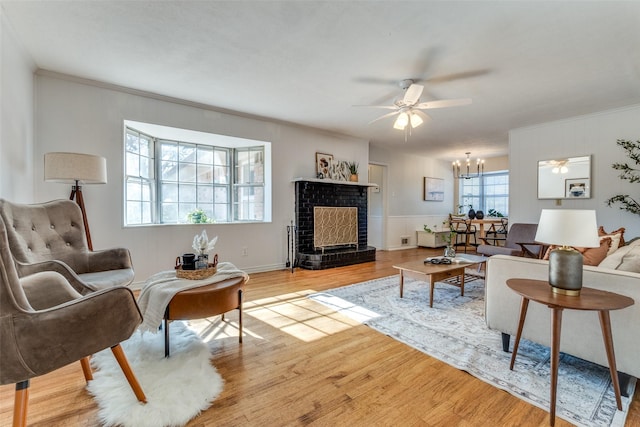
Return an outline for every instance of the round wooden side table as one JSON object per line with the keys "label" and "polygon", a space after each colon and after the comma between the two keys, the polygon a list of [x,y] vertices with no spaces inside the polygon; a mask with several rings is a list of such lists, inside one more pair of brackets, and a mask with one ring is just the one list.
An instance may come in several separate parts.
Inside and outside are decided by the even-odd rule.
{"label": "round wooden side table", "polygon": [[634,304],[634,300],[629,297],[606,291],[583,287],[579,296],[570,296],[553,293],[547,281],[515,278],[507,280],[507,286],[517,293],[522,296],[520,315],[515,342],[509,369],[513,370],[520,340],[526,317],[528,305],[530,300],[546,305],[551,309],[552,322],[551,363],[550,426],[555,424],[556,399],[562,315],[564,309],[592,311],[598,311],[607,358],[618,409],[622,411],[622,405],[613,344],[609,311],[626,308]]}

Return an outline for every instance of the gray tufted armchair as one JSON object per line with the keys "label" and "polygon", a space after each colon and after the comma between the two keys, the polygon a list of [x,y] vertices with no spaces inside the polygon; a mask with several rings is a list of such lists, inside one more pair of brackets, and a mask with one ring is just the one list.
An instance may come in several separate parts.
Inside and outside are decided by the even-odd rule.
{"label": "gray tufted armchair", "polygon": [[134,275],[129,250],[122,248],[118,248],[96,251],[88,250],[81,210],[75,202],[68,200],[56,200],[39,204],[15,204],[0,198],[0,214],[6,225],[10,249],[21,277],[41,271],[55,271],[63,275],[77,291],[83,294],[116,286],[126,286],[133,281]]}
{"label": "gray tufted armchair", "polygon": [[146,403],[146,397],[132,370],[120,345],[122,341],[128,339],[143,319],[132,291],[124,287],[114,287],[89,293],[83,296],[73,289],[62,275],[53,271],[43,271],[19,278],[10,252],[5,224],[0,216],[0,384],[16,384],[13,426],[22,426],[26,425],[29,383],[31,378],[42,375],[79,360],[84,361],[83,368],[86,380],[92,379],[87,357],[96,352],[107,348],[111,349],[138,400]]}

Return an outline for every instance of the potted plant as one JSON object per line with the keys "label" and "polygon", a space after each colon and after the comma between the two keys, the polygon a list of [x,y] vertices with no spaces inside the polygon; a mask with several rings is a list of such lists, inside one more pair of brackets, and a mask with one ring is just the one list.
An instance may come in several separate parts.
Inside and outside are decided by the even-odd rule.
{"label": "potted plant", "polygon": [[351,173],[350,180],[350,181],[354,182],[358,182],[358,170],[359,164],[356,162],[347,162],[347,167],[350,173]]}
{"label": "potted plant", "polygon": [[[449,232],[442,235],[442,239],[446,244],[444,252],[444,256],[451,258],[455,257],[455,247],[456,231],[452,229],[450,224],[446,221],[442,221],[443,229],[448,226]],[[433,230],[426,225],[424,225],[424,231],[428,233],[435,233],[438,231],[436,225],[433,226]]]}
{"label": "potted plant", "polygon": [[194,224],[207,223],[214,223],[213,219],[208,218],[206,214],[201,208],[197,208],[188,214],[187,218],[189,222]]}

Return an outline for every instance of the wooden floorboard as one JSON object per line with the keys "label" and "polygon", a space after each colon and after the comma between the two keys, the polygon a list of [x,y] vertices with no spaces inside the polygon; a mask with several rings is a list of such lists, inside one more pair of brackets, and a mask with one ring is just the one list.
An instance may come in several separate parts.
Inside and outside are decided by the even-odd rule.
{"label": "wooden floorboard", "polygon": [[[212,343],[212,362],[225,380],[224,390],[211,407],[189,423],[189,427],[220,426],[548,426],[548,413],[365,326],[358,324],[307,298],[311,293],[395,274],[394,263],[417,260],[437,252],[421,248],[389,252],[377,252],[377,262],[320,271],[296,270],[293,274],[288,270],[252,274],[245,293],[244,344],[239,344],[237,338],[237,312],[227,314],[225,323],[218,317],[191,322],[206,340]],[[85,390],[82,372],[78,363],[32,380],[28,420],[29,426],[97,426],[97,406]],[[13,402],[13,386],[1,386],[0,391],[0,426],[10,425]],[[640,426],[640,393],[636,393],[626,426]],[[557,419],[556,426],[571,426],[567,422]]]}

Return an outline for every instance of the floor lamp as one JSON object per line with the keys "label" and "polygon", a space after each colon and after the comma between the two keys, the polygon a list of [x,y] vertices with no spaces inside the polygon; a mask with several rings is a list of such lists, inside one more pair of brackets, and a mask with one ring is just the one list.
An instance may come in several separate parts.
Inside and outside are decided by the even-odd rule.
{"label": "floor lamp", "polygon": [[44,157],[44,175],[45,181],[71,183],[72,187],[70,196],[70,200],[75,200],[81,208],[87,242],[89,250],[93,250],[89,226],[86,213],[82,191],[82,184],[107,184],[106,158],[93,155],[77,153],[57,152],[51,153],[46,153]]}

